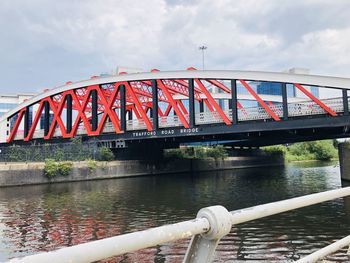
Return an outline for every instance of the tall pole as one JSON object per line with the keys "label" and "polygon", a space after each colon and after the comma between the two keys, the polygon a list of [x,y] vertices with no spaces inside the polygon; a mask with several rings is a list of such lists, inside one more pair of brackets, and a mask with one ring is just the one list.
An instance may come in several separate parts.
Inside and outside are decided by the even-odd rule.
{"label": "tall pole", "polygon": [[202,51],[202,68],[204,71],[205,65],[204,52],[207,48],[207,47],[203,45],[204,46],[200,46],[199,49],[200,50]]}

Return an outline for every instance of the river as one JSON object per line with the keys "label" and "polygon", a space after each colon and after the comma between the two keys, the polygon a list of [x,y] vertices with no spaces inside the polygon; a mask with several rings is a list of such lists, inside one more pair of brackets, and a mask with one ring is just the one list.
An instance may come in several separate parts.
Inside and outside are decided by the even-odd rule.
{"label": "river", "polygon": [[[265,203],[341,187],[338,163],[291,163],[283,167],[260,168],[210,172],[197,174],[179,174],[159,176],[150,176],[109,180],[4,188],[0,188],[0,262],[15,257],[19,257],[43,251],[47,251],[80,243],[194,218],[198,210],[203,207],[220,204],[226,207],[229,211]],[[263,261],[295,260],[338,239],[350,234],[350,198],[328,202],[235,226],[229,235],[222,240],[218,246],[215,262],[230,260],[252,260]],[[183,240],[117,257],[103,262],[182,262],[189,240]],[[350,256],[346,255],[345,249],[327,258],[337,262],[350,262]]]}

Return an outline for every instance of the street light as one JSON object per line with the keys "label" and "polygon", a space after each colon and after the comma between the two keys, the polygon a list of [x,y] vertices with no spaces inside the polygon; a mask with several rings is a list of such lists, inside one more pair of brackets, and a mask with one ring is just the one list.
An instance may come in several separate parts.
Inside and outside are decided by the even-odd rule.
{"label": "street light", "polygon": [[204,53],[204,52],[207,48],[207,47],[203,45],[204,46],[200,46],[199,49],[200,50],[202,51],[202,68],[204,71],[205,66]]}

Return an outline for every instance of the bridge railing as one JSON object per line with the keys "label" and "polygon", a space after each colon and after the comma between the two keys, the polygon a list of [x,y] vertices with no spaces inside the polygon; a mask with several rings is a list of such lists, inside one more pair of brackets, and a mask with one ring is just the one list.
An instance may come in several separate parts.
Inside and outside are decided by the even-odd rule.
{"label": "bridge railing", "polygon": [[[93,262],[111,257],[116,256],[165,243],[187,238],[192,237],[184,259],[185,263],[211,262],[213,260],[216,248],[221,238],[228,234],[231,230],[231,226],[254,220],[281,213],[304,207],[347,196],[350,196],[350,187],[308,195],[287,200],[260,205],[230,212],[221,206],[214,206],[201,209],[198,213],[196,219],[136,232],[90,242],[53,251],[11,260],[10,262],[33,263],[48,262],[53,263],[74,262],[78,263],[89,262]],[[345,238],[298,261],[299,263],[314,262],[346,246],[350,245],[350,236]]]}

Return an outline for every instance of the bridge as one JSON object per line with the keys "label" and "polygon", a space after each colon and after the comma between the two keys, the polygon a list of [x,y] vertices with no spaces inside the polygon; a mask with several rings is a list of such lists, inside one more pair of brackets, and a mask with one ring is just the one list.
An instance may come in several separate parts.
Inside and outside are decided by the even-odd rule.
{"label": "bridge", "polygon": [[[112,147],[127,147],[129,143],[140,142],[161,142],[165,144],[204,141],[229,141],[232,145],[249,146],[258,146],[312,140],[348,137],[350,123],[348,90],[350,86],[350,79],[334,77],[283,73],[246,71],[202,71],[191,68],[184,71],[161,72],[155,69],[148,73],[126,74],[104,77],[92,77],[91,79],[77,82],[68,82],[64,85],[44,92],[26,101],[0,118],[0,141],[1,145],[24,144],[34,141],[43,142],[63,141],[79,135],[87,139],[93,138],[106,143]],[[255,87],[262,83],[278,83],[280,95],[259,95]],[[320,99],[311,92],[311,87],[317,87],[321,90],[328,90],[328,99]],[[303,96],[290,96],[287,91],[292,88]],[[238,85],[247,92],[242,93],[237,92]],[[243,101],[254,101],[250,106],[244,105]]]}

